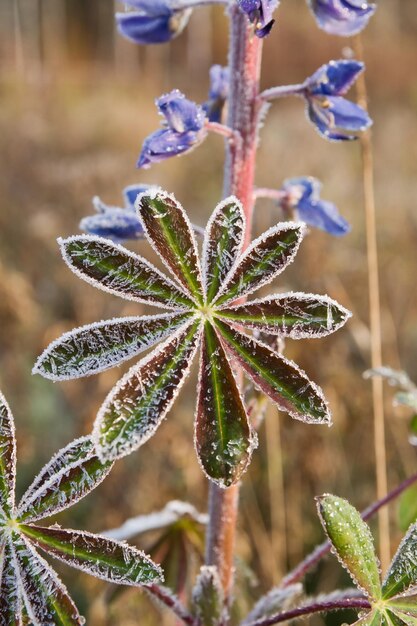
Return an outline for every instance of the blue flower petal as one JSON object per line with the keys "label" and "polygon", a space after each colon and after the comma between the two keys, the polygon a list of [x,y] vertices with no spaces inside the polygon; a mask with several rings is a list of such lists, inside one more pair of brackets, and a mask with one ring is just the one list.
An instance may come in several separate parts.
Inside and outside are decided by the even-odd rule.
{"label": "blue flower petal", "polygon": [[351,131],[364,131],[373,123],[366,111],[358,105],[342,97],[335,96],[331,96],[326,99],[329,103],[329,111],[333,117],[335,127]]}
{"label": "blue flower petal", "polygon": [[123,189],[123,196],[125,203],[126,209],[135,211],[135,203],[137,196],[149,190],[152,185],[140,184],[135,184],[128,186]]}
{"label": "blue flower petal", "polygon": [[237,2],[242,11],[247,14],[250,21],[255,24],[255,33],[257,37],[262,38],[268,35],[275,21],[272,16],[279,4],[279,0],[237,0]]}
{"label": "blue flower petal", "polygon": [[132,211],[116,207],[108,207],[108,210],[83,218],[79,224],[80,229],[88,233],[108,238],[117,243],[127,239],[138,239],[144,237],[144,230],[136,214]]}
{"label": "blue flower petal", "polygon": [[339,213],[335,205],[329,202],[320,199],[321,183],[316,179],[312,177],[300,177],[291,179],[285,181],[281,189],[285,194],[280,204],[284,207],[289,207],[296,211],[299,219],[312,226],[335,236],[341,236],[347,234],[351,229],[350,225]]}
{"label": "blue flower petal", "polygon": [[175,132],[169,129],[164,129],[155,132],[146,138],[143,145],[142,150],[137,163],[137,167],[147,169],[153,164],[184,153],[190,150],[200,143],[205,137],[206,133],[191,131],[180,133]]}
{"label": "blue flower petal", "polygon": [[175,89],[168,94],[164,95],[157,99],[156,103],[160,113],[164,116],[169,127],[174,131],[178,133],[182,133],[186,131],[198,131],[202,129],[206,120],[206,116],[204,111],[201,106],[186,98],[180,91]]}
{"label": "blue flower petal", "polygon": [[365,0],[308,0],[311,9],[316,19],[318,26],[330,34],[342,36],[350,36],[358,33],[367,25],[369,20],[376,10],[376,5],[367,3]]}
{"label": "blue flower petal", "polygon": [[225,103],[227,99],[229,90],[229,68],[218,65],[213,65],[210,70],[210,81],[209,98],[202,106],[210,122],[215,122],[220,123],[222,120],[222,115]]}
{"label": "blue flower petal", "polygon": [[180,34],[188,22],[191,13],[191,9],[173,10],[170,5],[166,0],[130,0],[127,4],[138,10],[124,13],[120,12],[115,14],[118,29],[120,33],[134,43],[146,45],[149,44],[156,44],[168,42]]}
{"label": "blue flower petal", "polygon": [[356,80],[359,75],[364,69],[364,63],[353,60],[339,60],[337,61],[332,61],[322,66],[310,77],[305,81],[305,85],[309,92],[315,95],[344,95],[350,88]]}

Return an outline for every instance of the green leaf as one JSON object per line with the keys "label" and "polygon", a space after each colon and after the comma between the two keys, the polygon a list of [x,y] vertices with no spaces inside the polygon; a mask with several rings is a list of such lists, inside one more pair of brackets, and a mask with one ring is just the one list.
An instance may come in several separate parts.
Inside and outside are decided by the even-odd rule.
{"label": "green leaf", "polygon": [[389,600],[389,604],[388,605],[393,611],[397,613],[401,612],[413,618],[417,619],[417,595],[413,594],[415,595],[410,595],[395,597]]}
{"label": "green leaf", "polygon": [[112,243],[107,239],[89,235],[74,236],[64,240],[58,239],[64,260],[72,271],[80,278],[96,287],[114,295],[130,300],[173,309],[193,306],[192,301],[183,291],[146,260],[123,247]]}
{"label": "green leaf", "polygon": [[210,218],[206,228],[203,249],[203,275],[207,302],[211,303],[240,254],[242,249],[245,230],[245,218],[242,206],[236,198],[229,197],[218,205]]}
{"label": "green leaf", "polygon": [[417,524],[413,524],[409,529],[402,541],[396,553],[382,585],[383,598],[386,599],[405,592],[410,588],[417,585]]}
{"label": "green leaf", "polygon": [[406,614],[399,611],[392,611],[387,608],[384,612],[385,619],[385,623],[389,626],[416,626],[417,622],[415,618],[411,617]]}
{"label": "green leaf", "polygon": [[21,610],[22,600],[16,578],[14,565],[12,558],[9,544],[5,544],[1,552],[0,569],[0,626],[21,626]]}
{"label": "green leaf", "polygon": [[252,292],[271,281],[292,262],[297,252],[305,231],[305,226],[300,223],[287,222],[278,225],[268,230],[260,237],[252,242],[227,280],[224,284],[214,302],[216,306],[220,306]]}
{"label": "green leaf", "polygon": [[403,492],[399,500],[398,509],[398,517],[400,528],[404,533],[409,527],[413,523],[417,520],[417,484],[413,484]]}
{"label": "green leaf", "polygon": [[142,352],[175,331],[190,318],[191,313],[169,313],[156,316],[130,317],[115,319],[91,324],[78,328],[66,333],[50,344],[38,359],[32,371],[52,380],[67,380],[95,374],[116,366]]}
{"label": "green leaf", "polygon": [[325,494],[317,499],[319,515],[323,526],[333,546],[335,552],[342,564],[346,567],[355,583],[373,600],[378,600],[381,596],[381,591],[378,562],[376,556],[372,536],[368,526],[362,519],[358,511],[346,500],[329,494]]}
{"label": "green leaf", "polygon": [[257,300],[218,311],[216,315],[229,321],[238,323],[261,332],[296,339],[322,337],[334,332],[342,326],[350,316],[350,313],[336,302],[328,297],[301,293],[289,293]]}
{"label": "green leaf", "polygon": [[67,447],[57,453],[41,471],[22,499],[17,512],[18,520],[22,522],[32,522],[54,514],[74,504],[84,497],[100,484],[109,473],[112,466],[111,462],[104,463],[100,461],[95,451],[91,437],[84,437],[70,443]]}
{"label": "green leaf", "polygon": [[0,522],[1,524],[2,511],[7,516],[11,515],[14,506],[15,490],[16,462],[16,449],[15,430],[13,416],[9,406],[3,394],[0,391]]}
{"label": "green leaf", "polygon": [[191,224],[184,210],[174,197],[159,189],[141,195],[137,207],[139,216],[147,236],[153,248],[157,251],[165,265],[171,270],[175,277],[200,305],[203,304],[202,296],[203,292],[197,246]]}
{"label": "green leaf", "polygon": [[44,559],[38,555],[29,542],[24,538],[14,531],[13,536],[13,546],[15,569],[16,574],[22,587],[27,612],[34,626],[82,626],[85,622],[78,612],[77,608],[68,594],[67,590],[56,574]]}
{"label": "green leaf", "polygon": [[221,626],[224,608],[224,594],[217,568],[214,566],[202,566],[192,593],[193,614],[198,619],[198,623],[202,626]]}
{"label": "green leaf", "polygon": [[126,455],[139,447],[152,436],[171,407],[188,373],[197,348],[200,335],[200,320],[193,320],[186,327],[179,330],[173,337],[166,341],[129,370],[108,395],[98,413],[94,428],[94,436],[99,456],[104,460],[115,459]]}
{"label": "green leaf", "polygon": [[293,417],[305,422],[317,424],[321,423],[330,424],[331,418],[324,397],[320,388],[310,381],[304,372],[298,368],[296,364],[273,351],[263,344],[246,335],[242,334],[216,318],[215,323],[221,334],[222,342],[226,349],[254,382],[258,388],[277,404],[280,409],[288,413]]}
{"label": "green leaf", "polygon": [[224,350],[217,337],[214,329],[210,323],[205,322],[202,350],[200,364],[199,389],[195,427],[195,442],[200,463],[208,477],[222,486],[229,486],[238,481],[250,462],[254,441],[246,412],[233,374]]}
{"label": "green leaf", "polygon": [[375,610],[362,617],[350,626],[382,626],[385,622],[382,613],[378,610]]}
{"label": "green leaf", "polygon": [[94,576],[114,583],[138,586],[160,581],[163,577],[161,568],[141,551],[122,542],[82,531],[70,530],[65,530],[53,527],[46,528],[37,526],[25,525],[20,525],[20,530],[38,546],[49,554],[70,565]]}

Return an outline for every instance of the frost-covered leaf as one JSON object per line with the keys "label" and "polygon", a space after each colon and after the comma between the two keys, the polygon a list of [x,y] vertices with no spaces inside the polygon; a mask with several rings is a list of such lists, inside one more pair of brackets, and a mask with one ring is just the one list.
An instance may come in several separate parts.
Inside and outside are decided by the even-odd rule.
{"label": "frost-covered leaf", "polygon": [[115,366],[137,355],[172,333],[190,318],[191,313],[170,313],[155,316],[129,317],[116,319],[90,324],[73,330],[65,334],[50,344],[38,359],[33,369],[33,373],[39,373],[45,377],[55,381],[72,379],[94,374]]}
{"label": "frost-covered leaf", "polygon": [[95,236],[83,235],[58,240],[64,260],[72,271],[79,277],[96,287],[115,295],[126,299],[172,309],[190,307],[192,303],[188,296],[158,270],[147,261],[123,247],[113,243],[106,239]]}
{"label": "frost-covered leaf", "polygon": [[227,357],[211,323],[206,322],[204,328],[200,366],[197,407],[195,426],[195,443],[201,465],[208,477],[223,487],[227,487],[239,480],[250,460],[255,441],[239,391]]}
{"label": "frost-covered leaf", "polygon": [[218,205],[209,220],[207,224],[203,247],[203,276],[207,302],[211,303],[225,279],[241,252],[243,244],[245,231],[245,216],[240,202],[234,197],[229,197]]}
{"label": "frost-covered leaf", "polygon": [[14,565],[9,544],[5,544],[2,553],[0,566],[1,570],[0,575],[0,626],[22,626],[22,621],[21,617],[22,599],[17,582]]}
{"label": "frost-covered leaf", "polygon": [[417,626],[417,620],[413,617],[399,611],[393,611],[389,609],[385,609],[383,614],[384,618],[383,624],[387,626]]}
{"label": "frost-covered leaf", "polygon": [[21,537],[17,533],[13,533],[13,546],[15,571],[20,583],[27,612],[34,626],[80,626],[86,623],[80,615],[76,607],[68,594],[67,590],[56,574],[44,559],[38,555],[28,541]]}
{"label": "frost-covered leaf", "polygon": [[261,332],[296,339],[323,337],[339,329],[350,316],[350,312],[329,297],[300,293],[287,293],[252,301],[247,303],[228,308],[224,308],[218,312],[219,316],[231,322],[241,324]]}
{"label": "frost-covered leaf", "polygon": [[114,583],[130,585],[142,585],[160,581],[163,577],[161,568],[142,552],[136,548],[115,540],[82,531],[62,529],[51,527],[47,528],[21,524],[20,529],[36,545],[51,555],[72,566],[92,575]]}
{"label": "frost-covered leaf", "polygon": [[222,619],[224,608],[224,595],[218,571],[215,566],[202,566],[193,589],[192,594],[193,615],[198,619],[201,626],[218,626],[222,623]]}
{"label": "frost-covered leaf", "polygon": [[417,521],[417,485],[413,484],[403,492],[399,500],[398,509],[398,517],[400,528],[404,532],[408,529],[411,524]]}
{"label": "frost-covered leaf", "polygon": [[101,483],[110,471],[112,466],[111,462],[102,463],[96,453],[91,437],[83,437],[72,442],[54,456],[51,460],[43,469],[24,495],[18,509],[17,515],[20,522],[32,522],[54,514],[76,503]]}
{"label": "frost-covered leaf", "polygon": [[300,598],[304,589],[301,584],[297,583],[286,587],[276,587],[272,589],[265,595],[260,598],[256,603],[253,608],[243,621],[241,626],[245,626],[259,619],[263,619],[280,612],[288,610],[293,607]]}
{"label": "frost-covered leaf", "polygon": [[382,613],[378,610],[375,610],[365,615],[358,620],[354,622],[351,626],[390,626],[385,623],[384,618]]}
{"label": "frost-covered leaf", "polygon": [[160,189],[156,188],[145,193],[139,197],[136,204],[139,216],[148,238],[152,246],[158,253],[165,264],[172,272],[177,280],[194,298],[198,303],[202,305],[202,286],[201,273],[196,242],[192,227],[187,215],[182,207],[173,196],[168,194]]}
{"label": "frost-covered leaf", "polygon": [[98,413],[94,428],[94,434],[99,455],[104,459],[114,459],[124,456],[140,446],[153,435],[172,405],[188,373],[197,348],[200,335],[200,320],[194,320],[168,340],[130,369],[108,395]]}
{"label": "frost-covered leaf", "polygon": [[13,416],[9,406],[3,394],[0,391],[0,508],[6,515],[10,515],[14,507],[16,465],[16,449],[15,430]]}
{"label": "frost-covered leaf", "polygon": [[288,413],[295,418],[308,423],[331,423],[331,417],[325,400],[320,388],[308,379],[305,373],[296,366],[296,364],[273,351],[263,344],[246,335],[239,332],[219,320],[215,320],[216,325],[219,329],[224,346],[255,384],[260,389],[274,401],[280,409]]}
{"label": "frost-covered leaf", "polygon": [[417,524],[413,524],[409,529],[402,541],[394,557],[389,569],[383,582],[382,588],[383,598],[390,598],[398,594],[403,593],[410,589],[417,587]]}
{"label": "frost-covered leaf", "polygon": [[393,598],[389,600],[389,606],[393,611],[397,612],[401,612],[417,620],[417,595],[413,595],[407,595]]}
{"label": "frost-covered leaf", "polygon": [[305,227],[303,223],[285,222],[270,229],[253,242],[241,257],[230,273],[214,301],[217,306],[223,305],[258,289],[271,281],[293,261],[305,232]]}
{"label": "frost-covered leaf", "polygon": [[329,494],[325,494],[317,499],[319,515],[323,526],[332,544],[335,553],[341,562],[347,569],[355,583],[372,599],[377,601],[381,596],[381,589],[378,563],[375,552],[372,536],[368,526],[362,519],[358,511],[346,500]]}

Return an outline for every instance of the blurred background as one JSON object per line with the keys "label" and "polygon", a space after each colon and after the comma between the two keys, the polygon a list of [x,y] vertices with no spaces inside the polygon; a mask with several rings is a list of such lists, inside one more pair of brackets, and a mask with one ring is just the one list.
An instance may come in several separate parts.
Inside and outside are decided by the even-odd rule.
{"label": "blurred background", "polygon": [[[212,136],[193,153],[138,172],[134,166],[144,138],[160,125],[153,99],[176,87],[198,103],[207,99],[209,67],[214,63],[226,64],[228,24],[221,7],[196,10],[186,31],[169,45],[139,48],[115,34],[113,0],[0,0],[0,379],[1,387],[13,409],[17,424],[20,494],[50,456],[75,437],[88,433],[100,404],[121,373],[120,368],[85,380],[54,384],[30,373],[35,359],[50,341],[75,326],[110,317],[152,312],[148,308],[101,293],[73,276],[61,260],[55,238],[77,233],[80,218],[92,213],[91,198],[98,194],[106,203],[120,205],[122,188],[131,183],[157,183],[178,197],[195,223],[203,226],[222,193],[223,140]],[[340,240],[315,230],[304,241],[295,263],[276,282],[275,289],[327,293],[352,310],[354,318],[338,334],[319,341],[288,342],[285,351],[323,387],[335,417],[333,428],[305,426],[269,407],[260,432],[260,444],[242,486],[236,562],[240,614],[323,538],[314,503],[313,496],[327,491],[347,498],[360,509],[375,499],[371,385],[361,375],[370,365],[366,251],[359,143],[333,144],[323,141],[305,119],[302,101],[290,99],[273,104],[262,131],[256,179],[260,186],[279,187],[285,178],[312,174],[323,181],[323,197],[334,202],[352,225],[352,233]],[[383,0],[363,37],[373,129],[380,263],[384,364],[407,371],[417,381],[417,292],[416,288],[417,212],[417,12],[414,0]],[[65,526],[97,531],[119,526],[126,518],[162,509],[170,499],[186,500],[205,512],[207,487],[192,451],[196,369],[158,433],[138,452],[117,463],[109,478],[89,497],[55,520]],[[323,63],[350,55],[351,40],[329,36],[318,30],[304,0],[283,0],[271,35],[265,42],[262,87],[300,82]],[[159,614],[146,597],[135,590],[118,589],[56,565],[89,624],[101,626],[162,623]],[[187,596],[186,569],[191,580],[201,562],[204,528],[187,518],[164,534],[153,532],[137,537],[136,543],[166,565],[169,581]],[[392,406],[393,389],[386,389],[387,452],[391,487],[416,470],[416,449],[408,445],[408,412]],[[334,558],[328,558],[307,581],[309,591],[330,590],[349,582]],[[271,202],[263,201],[257,207],[254,236],[283,218]],[[158,264],[146,241],[128,245]],[[394,505],[391,511],[394,550],[401,536]],[[164,613],[162,624],[173,624],[172,618]]]}

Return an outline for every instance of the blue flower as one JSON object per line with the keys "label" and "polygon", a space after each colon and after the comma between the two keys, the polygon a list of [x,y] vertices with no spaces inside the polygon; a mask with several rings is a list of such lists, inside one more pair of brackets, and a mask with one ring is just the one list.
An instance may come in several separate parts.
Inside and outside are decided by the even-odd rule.
{"label": "blue flower", "polygon": [[272,17],[273,13],[279,4],[279,0],[237,0],[237,2],[242,11],[247,14],[251,22],[255,24],[255,33],[257,37],[262,38],[269,34],[275,21]]}
{"label": "blue flower", "polygon": [[116,207],[107,205],[97,196],[93,198],[93,205],[97,213],[94,215],[83,218],[80,223],[80,229],[88,233],[108,238],[117,243],[129,239],[138,239],[144,237],[144,231],[136,212],[134,204],[138,195],[150,189],[150,185],[130,185],[123,190],[123,194],[125,202],[125,208]]}
{"label": "blue flower", "polygon": [[376,10],[376,4],[370,4],[364,0],[308,0],[309,5],[313,13],[320,28],[330,34],[344,36],[350,36],[358,33],[366,26],[369,20]]}
{"label": "blue flower", "polygon": [[159,98],[156,102],[159,111],[164,117],[164,128],[153,133],[145,139],[137,165],[140,168],[149,168],[152,163],[156,163],[189,151],[204,140],[207,134],[206,125],[207,120],[205,112],[202,107],[189,100],[178,89],[171,92]]}
{"label": "blue flower", "polygon": [[180,34],[187,24],[191,13],[191,9],[186,9],[176,10],[171,7],[169,0],[127,0],[126,4],[135,9],[134,11],[123,13],[116,13],[116,20],[119,32],[124,36],[135,43],[142,44],[155,44],[168,42]]}
{"label": "blue flower", "polygon": [[332,235],[339,236],[347,234],[350,230],[350,225],[339,213],[335,205],[329,202],[320,199],[321,183],[316,179],[312,177],[299,177],[286,180],[281,188],[282,198],[278,204],[285,210],[296,211],[298,219],[314,227],[327,232]]}
{"label": "blue flower", "polygon": [[355,131],[363,131],[371,125],[372,121],[364,109],[352,102],[342,97],[350,88],[364,68],[363,62],[345,60],[331,62],[322,66],[310,77],[304,82],[302,92],[307,101],[307,113],[309,118],[321,135],[330,140],[347,140],[356,139]]}
{"label": "blue flower", "polygon": [[209,98],[202,106],[210,122],[220,123],[222,120],[223,109],[228,96],[229,86],[229,68],[218,65],[213,65],[210,70],[210,83]]}

